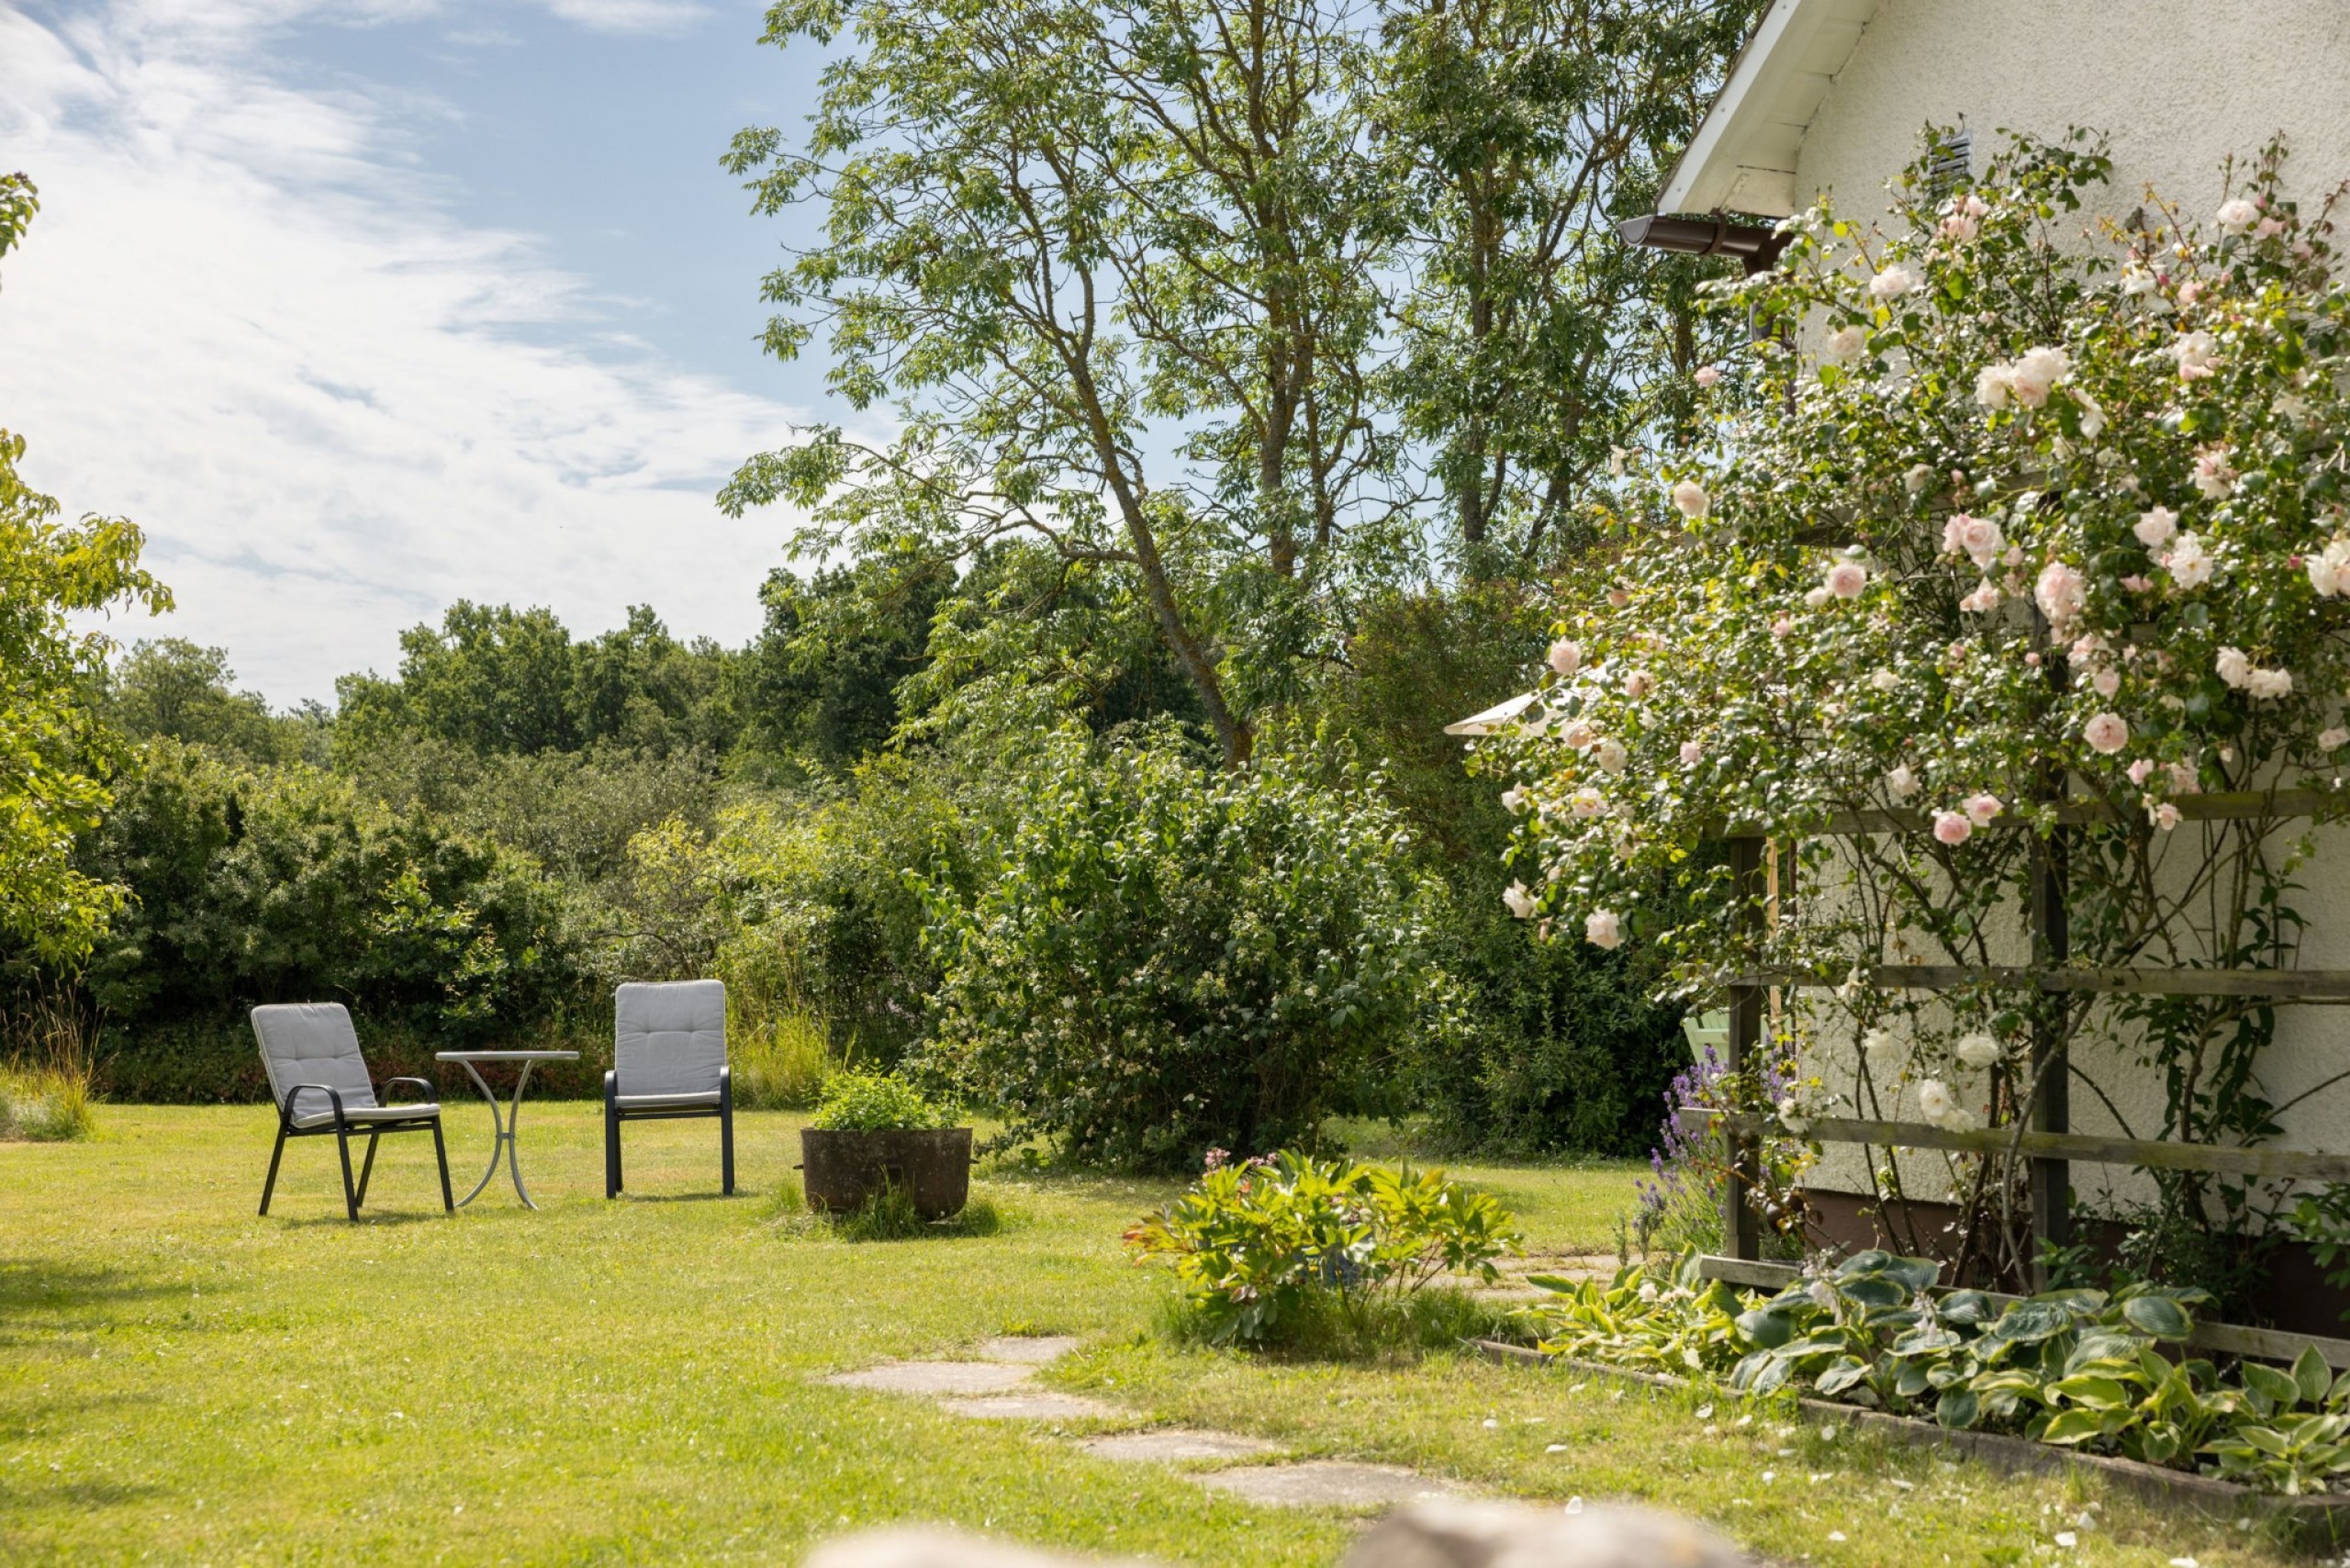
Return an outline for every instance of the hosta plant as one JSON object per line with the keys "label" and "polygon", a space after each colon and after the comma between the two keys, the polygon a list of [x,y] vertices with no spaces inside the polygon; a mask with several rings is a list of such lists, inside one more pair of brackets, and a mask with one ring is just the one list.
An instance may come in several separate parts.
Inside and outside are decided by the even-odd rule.
{"label": "hosta plant", "polygon": [[1938,1263],[1870,1249],[1812,1273],[1768,1298],[1702,1278],[1693,1254],[1663,1275],[1628,1267],[1607,1284],[1534,1277],[1552,1299],[1528,1311],[1545,1351],[1602,1363],[1715,1377],[1737,1392],[1761,1396],[1787,1391],[1934,1420],[1948,1428],[1990,1429],[2175,1468],[2199,1468],[2273,1492],[2326,1491],[2350,1474],[2350,1372],[2338,1377],[2312,1348],[2287,1371],[2248,1361],[2223,1376],[2210,1361],[2165,1350],[2186,1341],[2202,1293],[2135,1283],[2113,1292],[2063,1290],[2016,1301],[1969,1289],[1937,1293]]}

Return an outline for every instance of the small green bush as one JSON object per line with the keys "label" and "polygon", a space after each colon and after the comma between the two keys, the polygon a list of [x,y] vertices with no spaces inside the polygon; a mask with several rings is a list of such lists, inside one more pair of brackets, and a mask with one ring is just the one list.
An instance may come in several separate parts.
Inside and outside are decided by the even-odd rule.
{"label": "small green bush", "polygon": [[1495,1279],[1494,1260],[1523,1246],[1510,1215],[1494,1197],[1434,1172],[1320,1159],[1287,1150],[1236,1167],[1216,1155],[1198,1183],[1169,1208],[1136,1224],[1124,1238],[1139,1260],[1164,1260],[1175,1269],[1186,1315],[1201,1337],[1214,1342],[1313,1344],[1337,1338],[1421,1340],[1424,1320],[1449,1322],[1459,1308],[1428,1288],[1449,1275]]}
{"label": "small green bush", "polygon": [[68,1069],[0,1064],[0,1137],[36,1141],[74,1141],[95,1137],[96,1129],[87,1073]]}
{"label": "small green bush", "polygon": [[742,1033],[733,1053],[734,1103],[744,1110],[800,1109],[820,1103],[831,1067],[826,1033],[822,1023],[804,1011],[794,1011]]}
{"label": "small green bush", "polygon": [[955,1106],[932,1100],[896,1075],[845,1072],[834,1075],[825,1087],[818,1110],[808,1125],[816,1129],[853,1131],[912,1130],[944,1128],[957,1125],[958,1110]]}

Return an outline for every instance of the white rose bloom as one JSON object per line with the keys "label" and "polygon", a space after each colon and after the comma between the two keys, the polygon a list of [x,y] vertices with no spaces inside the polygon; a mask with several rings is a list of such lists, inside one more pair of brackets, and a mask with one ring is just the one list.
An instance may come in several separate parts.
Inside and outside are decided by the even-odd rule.
{"label": "white rose bloom", "polygon": [[2221,228],[2231,233],[2241,233],[2252,227],[2258,219],[2259,212],[2254,203],[2244,197],[2237,197],[2223,203],[2217,211],[2216,218]]}
{"label": "white rose bloom", "polygon": [[1905,763],[1897,766],[1886,775],[1886,783],[1888,793],[1894,800],[1906,801],[1915,797],[1919,792],[1920,783],[1911,767]]}
{"label": "white rose bloom", "polygon": [[2250,660],[2244,652],[2232,646],[2223,646],[2218,652],[2215,660],[2215,670],[2221,679],[2230,688],[2243,689],[2248,685],[2252,670]]}
{"label": "white rose bloom", "polygon": [[2153,290],[2156,286],[2156,279],[2154,274],[2143,266],[2133,263],[2125,268],[2120,276],[2119,285],[2121,293],[2127,296],[2141,296]]}
{"label": "white rose bloom", "polygon": [[1871,280],[1870,290],[1873,297],[1881,300],[1890,299],[1912,292],[1919,286],[1919,277],[1904,265],[1896,262],[1881,271]]}
{"label": "white rose bloom", "polygon": [[1975,393],[1976,402],[1986,409],[1997,411],[2008,406],[2013,389],[2011,366],[2004,364],[1991,364],[1978,372]]}
{"label": "white rose bloom", "polygon": [[1999,1060],[2003,1053],[1994,1037],[1986,1033],[1975,1033],[1963,1037],[1954,1044],[1954,1054],[1965,1066],[1978,1070],[1987,1068]]}
{"label": "white rose bloom", "polygon": [[1902,1045],[1892,1033],[1883,1028],[1873,1028],[1863,1034],[1860,1042],[1862,1049],[1873,1069],[1888,1070],[1897,1065]]}
{"label": "white rose bloom", "polygon": [[2136,538],[2148,548],[2157,548],[2170,542],[2177,534],[2177,516],[2173,510],[2156,506],[2142,513],[2132,531]]}
{"label": "white rose bloom", "polygon": [[1594,754],[1601,768],[1611,774],[1620,773],[1626,765],[1627,754],[1623,745],[1612,738],[1601,740]]}
{"label": "white rose bloom", "polygon": [[1858,325],[1849,325],[1828,333],[1823,341],[1823,348],[1827,357],[1835,364],[1847,364],[1857,361],[1865,350],[1866,330]]}
{"label": "white rose bloom", "polygon": [[1905,490],[1912,497],[1922,495],[1933,481],[1936,471],[1928,465],[1919,464],[1914,465],[1906,472],[1904,478]]}
{"label": "white rose bloom", "polygon": [[2256,700],[2272,700],[2289,696],[2292,689],[2292,677],[2288,670],[2282,668],[2255,668],[2249,673],[2245,685],[2248,694]]}
{"label": "white rose bloom", "polygon": [[1621,940],[1619,917],[1614,911],[1601,910],[1588,915],[1585,924],[1585,938],[1590,944],[1607,949],[1617,948]]}
{"label": "white rose bloom", "polygon": [[2350,539],[2336,538],[2326,544],[2322,551],[2305,559],[2305,566],[2313,588],[2322,597],[2335,597],[2350,589]]}
{"label": "white rose bloom", "polygon": [[2192,589],[2209,584],[2214,574],[2215,565],[2197,533],[2188,532],[2179,534],[2171,551],[2164,559],[2164,566],[2180,589]]}
{"label": "white rose bloom", "polygon": [[2030,350],[2009,367],[2009,383],[2013,396],[2023,407],[2037,409],[2044,405],[2051,389],[2070,373],[2071,364],[2068,354],[2060,347],[2039,346]]}
{"label": "white rose bloom", "polygon": [[1521,788],[1514,786],[1502,793],[1500,800],[1505,810],[1515,814],[1522,811],[1526,805],[1528,797]]}
{"label": "white rose bloom", "polygon": [[1920,1114],[1930,1124],[1944,1125],[1958,1107],[1958,1101],[1947,1085],[1938,1080],[1927,1079],[1918,1084],[1918,1096]]}
{"label": "white rose bloom", "polygon": [[1673,486],[1671,495],[1673,504],[1685,516],[1693,520],[1704,518],[1709,510],[1710,498],[1704,487],[1693,480],[1684,480]]}
{"label": "white rose bloom", "polygon": [[1514,916],[1521,920],[1532,917],[1537,912],[1539,904],[1521,881],[1514,881],[1503,891],[1504,902]]}
{"label": "white rose bloom", "polygon": [[1897,689],[1900,684],[1899,677],[1891,668],[1880,667],[1870,676],[1870,685],[1877,691],[1889,694]]}
{"label": "white rose bloom", "polygon": [[1570,796],[1570,808],[1577,818],[1589,819],[1599,815],[1605,809],[1605,798],[1597,789],[1586,787],[1576,790]]}
{"label": "white rose bloom", "polygon": [[2317,738],[2317,743],[2322,749],[2330,752],[2340,749],[2345,745],[2350,745],[2350,729],[2335,726],[2322,731]]}

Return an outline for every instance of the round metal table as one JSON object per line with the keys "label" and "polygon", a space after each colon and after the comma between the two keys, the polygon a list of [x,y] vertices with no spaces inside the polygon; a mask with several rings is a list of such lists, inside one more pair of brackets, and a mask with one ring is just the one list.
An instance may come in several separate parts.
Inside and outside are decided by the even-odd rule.
{"label": "round metal table", "polygon": [[[576,1061],[580,1053],[570,1050],[491,1050],[444,1051],[436,1053],[437,1061],[461,1063],[489,1103],[497,1131],[491,1159],[482,1178],[458,1206],[463,1208],[478,1196],[495,1176],[502,1151],[517,1194],[527,1208],[537,1209],[522,1182],[516,1155],[519,1107],[533,1065],[541,1061]],[[509,1102],[502,1114],[497,1096],[477,1070],[478,1063],[520,1063],[520,1070]]]}

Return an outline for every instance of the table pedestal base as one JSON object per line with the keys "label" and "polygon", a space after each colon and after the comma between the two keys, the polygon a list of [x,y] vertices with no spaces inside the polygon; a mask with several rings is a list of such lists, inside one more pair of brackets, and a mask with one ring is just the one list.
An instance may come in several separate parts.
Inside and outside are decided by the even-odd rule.
{"label": "table pedestal base", "polygon": [[484,1095],[492,1111],[496,1134],[491,1159],[482,1178],[458,1206],[464,1207],[479,1195],[494,1178],[503,1153],[515,1191],[525,1206],[535,1211],[538,1207],[528,1193],[520,1177],[516,1151],[516,1133],[519,1124],[519,1107],[534,1061],[523,1061],[509,1103],[502,1114],[498,1098],[471,1060],[461,1064]]}

